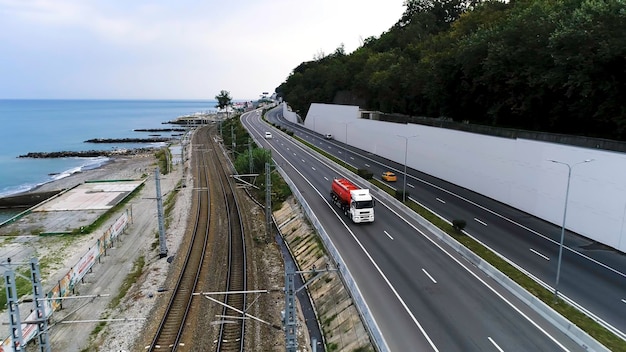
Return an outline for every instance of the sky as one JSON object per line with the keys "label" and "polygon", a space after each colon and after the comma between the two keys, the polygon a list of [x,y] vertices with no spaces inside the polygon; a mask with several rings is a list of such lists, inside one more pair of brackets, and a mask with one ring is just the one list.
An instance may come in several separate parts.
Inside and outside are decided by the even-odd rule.
{"label": "sky", "polygon": [[403,0],[275,0],[269,1],[228,0],[0,0],[0,99],[212,99],[225,89],[234,100],[257,100],[263,92],[272,93],[299,64],[333,52],[343,44],[346,53],[354,52],[367,37],[379,37],[397,22],[404,11]]}

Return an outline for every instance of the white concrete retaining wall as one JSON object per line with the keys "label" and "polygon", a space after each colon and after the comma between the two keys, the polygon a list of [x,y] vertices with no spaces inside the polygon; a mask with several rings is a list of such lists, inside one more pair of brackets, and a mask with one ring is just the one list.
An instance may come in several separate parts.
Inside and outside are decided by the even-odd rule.
{"label": "white concrete retaining wall", "polygon": [[626,253],[626,154],[522,139],[510,139],[419,125],[401,124],[361,119],[358,107],[326,104],[311,104],[304,126],[319,133],[330,133],[337,140],[404,164],[406,145],[408,166],[490,197],[558,225],[562,225],[568,172],[567,166],[547,161],[554,159],[571,165],[591,158],[593,162],[575,165],[572,169],[566,224],[566,228]]}
{"label": "white concrete retaining wall", "polygon": [[286,104],[288,103],[282,103],[282,111],[284,118],[290,122],[294,123],[298,123],[298,117],[296,113],[290,110],[292,109]]}

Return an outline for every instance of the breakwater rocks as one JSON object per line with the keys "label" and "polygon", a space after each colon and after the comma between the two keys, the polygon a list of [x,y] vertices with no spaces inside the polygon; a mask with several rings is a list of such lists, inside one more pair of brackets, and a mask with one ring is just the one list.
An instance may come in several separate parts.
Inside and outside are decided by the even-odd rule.
{"label": "breakwater rocks", "polygon": [[134,129],[135,132],[183,132],[187,130],[184,128],[156,128],[154,129]]}
{"label": "breakwater rocks", "polygon": [[42,152],[30,152],[26,154],[18,156],[18,158],[54,158],[77,157],[100,157],[104,156],[108,157],[113,156],[130,155],[134,155],[149,152],[155,150],[152,148],[138,148],[134,149],[126,149],[104,150],[75,151]]}
{"label": "breakwater rocks", "polygon": [[172,138],[166,137],[155,137],[151,138],[98,138],[90,139],[83,142],[87,143],[145,143],[166,142],[172,140]]}

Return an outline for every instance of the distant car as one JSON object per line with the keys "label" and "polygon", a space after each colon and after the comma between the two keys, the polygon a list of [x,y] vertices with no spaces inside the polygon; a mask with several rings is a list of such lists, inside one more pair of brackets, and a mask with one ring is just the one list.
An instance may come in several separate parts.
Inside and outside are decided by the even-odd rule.
{"label": "distant car", "polygon": [[329,140],[333,138],[332,134],[325,134],[324,137],[325,139]]}
{"label": "distant car", "polygon": [[394,173],[389,171],[386,171],[382,173],[382,179],[385,181],[389,182],[393,182],[397,181],[397,177]]}
{"label": "distant car", "polygon": [[265,139],[271,139],[273,138],[271,132],[265,132]]}

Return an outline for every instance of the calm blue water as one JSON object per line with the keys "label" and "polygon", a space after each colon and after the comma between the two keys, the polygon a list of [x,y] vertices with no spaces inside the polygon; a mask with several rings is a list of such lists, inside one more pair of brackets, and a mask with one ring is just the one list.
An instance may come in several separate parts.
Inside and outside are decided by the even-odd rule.
{"label": "calm blue water", "polygon": [[[0,100],[0,197],[25,191],[59,177],[64,177],[74,172],[100,166],[107,158],[91,158],[32,159],[16,157],[31,152],[74,151],[87,150],[104,150],[116,147],[123,148],[148,147],[144,144],[90,144],[83,141],[93,138],[117,138],[138,137],[149,138],[149,132],[133,132],[134,129],[180,127],[175,125],[161,124],[182,115],[202,111],[215,111],[216,101],[158,100],[137,101],[133,100]],[[171,134],[159,132],[163,137]]]}

